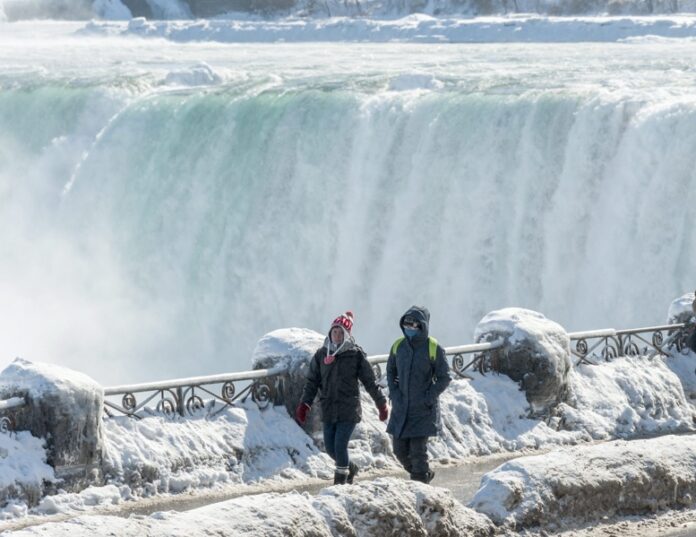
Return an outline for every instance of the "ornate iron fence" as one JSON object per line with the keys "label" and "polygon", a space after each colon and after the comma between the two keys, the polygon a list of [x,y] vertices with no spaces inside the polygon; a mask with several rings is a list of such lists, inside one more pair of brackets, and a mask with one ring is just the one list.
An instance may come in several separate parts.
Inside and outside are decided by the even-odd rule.
{"label": "ornate iron fence", "polygon": [[571,353],[578,358],[576,365],[583,363],[597,365],[598,361],[608,361],[621,356],[633,356],[646,355],[653,358],[656,354],[666,355],[673,349],[682,352],[687,348],[687,339],[694,328],[694,324],[686,323],[675,324],[622,330],[607,329],[594,331],[569,333],[570,339],[575,342],[571,347]]}
{"label": "ornate iron fence", "polygon": [[[263,408],[272,403],[280,402],[283,396],[283,374],[287,372],[286,366],[276,368],[235,373],[111,387],[105,389],[105,411],[108,416],[113,416],[115,412],[137,418],[153,412],[147,405],[154,404],[154,412],[172,416],[194,415],[204,409],[210,414],[214,414],[231,405],[249,398]],[[687,348],[686,341],[696,325],[688,323],[675,324],[623,330],[607,329],[569,333],[572,356],[577,357],[576,365],[585,364],[596,365],[602,361],[608,361],[621,356],[629,356],[666,354],[673,349],[681,352]],[[485,374],[499,359],[506,342],[502,337],[488,342],[444,348],[451,369],[458,377],[471,379],[469,372],[475,370]],[[367,357],[377,378],[383,379],[382,365],[388,361],[388,354]],[[0,432],[3,423],[0,418]]]}
{"label": "ornate iron fence", "polygon": [[[192,415],[204,409],[211,413],[216,413],[238,401],[244,401],[250,397],[257,405],[264,408],[282,394],[282,380],[279,376],[287,371],[285,367],[273,368],[235,373],[177,379],[168,381],[116,386],[105,389],[105,411],[108,416],[114,416],[113,411],[137,418],[150,411],[148,404],[154,404],[154,411],[168,416]],[[139,402],[137,395],[145,394]],[[120,404],[109,399],[120,399]]]}

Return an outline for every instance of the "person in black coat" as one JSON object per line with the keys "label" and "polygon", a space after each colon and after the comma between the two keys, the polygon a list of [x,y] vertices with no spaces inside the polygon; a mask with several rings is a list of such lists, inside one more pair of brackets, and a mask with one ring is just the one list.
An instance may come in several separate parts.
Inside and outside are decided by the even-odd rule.
{"label": "person in black coat", "polygon": [[324,344],[315,354],[310,363],[301,400],[295,412],[296,421],[304,425],[316,395],[320,393],[324,440],[327,452],[335,462],[334,484],[352,483],[358,471],[357,465],[349,460],[348,443],[356,424],[361,420],[361,410],[359,386],[359,380],[375,402],[379,411],[380,420],[386,421],[388,417],[387,401],[376,381],[374,373],[364,351],[355,342],[351,333],[353,322],[353,314],[349,311],[334,320]]}
{"label": "person in black coat", "polygon": [[435,474],[429,468],[427,449],[428,437],[436,435],[439,417],[438,398],[450,383],[451,379],[444,349],[437,342],[434,338],[429,337],[429,326],[430,314],[426,307],[412,306],[400,319],[399,324],[405,336],[394,343],[387,361],[387,381],[393,411],[386,431],[392,435],[394,453],[406,470],[410,473],[411,479],[427,483],[431,481]]}

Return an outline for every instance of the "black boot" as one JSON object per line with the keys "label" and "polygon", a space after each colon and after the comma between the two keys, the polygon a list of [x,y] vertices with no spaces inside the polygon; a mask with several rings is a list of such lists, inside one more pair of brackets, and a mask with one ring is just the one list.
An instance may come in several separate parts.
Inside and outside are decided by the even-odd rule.
{"label": "black boot", "polygon": [[341,472],[335,472],[334,475],[334,485],[342,485],[346,484],[347,480],[349,474],[348,474]]}
{"label": "black boot", "polygon": [[359,470],[359,468],[355,463],[351,462],[350,461],[349,468],[349,472],[346,481],[349,484],[353,484],[354,480],[354,477],[358,474]]}

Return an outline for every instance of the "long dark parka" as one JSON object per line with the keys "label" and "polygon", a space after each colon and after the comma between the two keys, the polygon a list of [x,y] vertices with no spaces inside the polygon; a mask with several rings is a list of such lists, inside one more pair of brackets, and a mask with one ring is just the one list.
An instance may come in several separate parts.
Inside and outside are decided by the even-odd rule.
{"label": "long dark parka", "polygon": [[377,384],[374,373],[362,348],[357,345],[351,335],[346,335],[345,342],[333,361],[327,365],[324,359],[327,355],[328,337],[323,346],[315,353],[310,363],[302,398],[302,402],[311,406],[316,395],[320,391],[320,400],[322,412],[322,419],[323,423],[351,422],[358,423],[361,419],[361,407],[358,380],[361,382],[378,407],[386,404],[386,398]]}
{"label": "long dark parka", "polygon": [[404,317],[410,316],[418,320],[422,327],[421,332],[410,340],[407,336],[398,346],[395,353],[391,351],[387,363],[387,379],[392,409],[387,431],[396,438],[416,438],[436,435],[439,416],[438,397],[450,383],[451,379],[444,349],[438,344],[435,360],[430,360],[428,339],[430,314],[427,308],[414,306],[401,317],[399,323],[401,327]]}

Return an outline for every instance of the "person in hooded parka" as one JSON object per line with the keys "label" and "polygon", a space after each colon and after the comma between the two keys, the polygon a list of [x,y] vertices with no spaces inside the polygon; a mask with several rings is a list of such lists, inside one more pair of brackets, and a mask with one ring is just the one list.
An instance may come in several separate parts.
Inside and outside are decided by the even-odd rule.
{"label": "person in hooded parka", "polygon": [[439,417],[438,398],[450,383],[451,379],[444,349],[435,339],[429,336],[430,313],[426,307],[413,306],[400,318],[399,325],[404,335],[393,344],[387,362],[387,380],[392,407],[392,411],[387,430],[392,436],[394,453],[413,480],[429,483],[433,478],[435,473],[429,467],[427,448],[428,438],[437,434]]}

